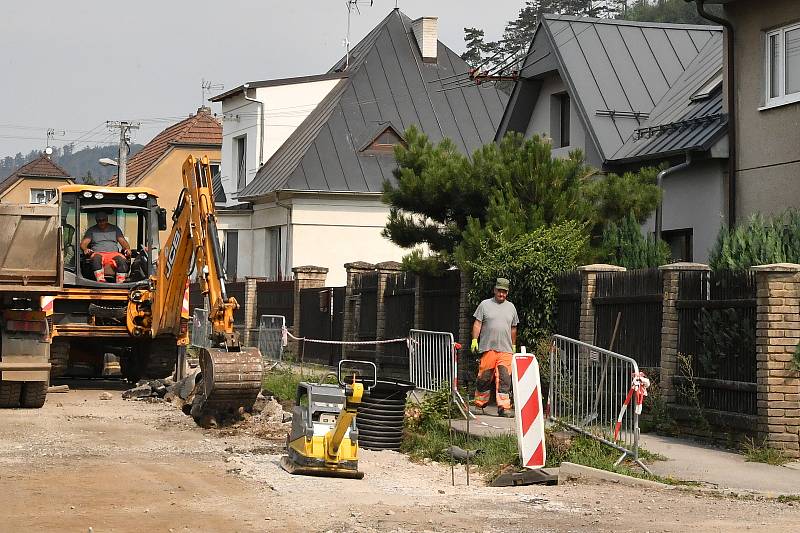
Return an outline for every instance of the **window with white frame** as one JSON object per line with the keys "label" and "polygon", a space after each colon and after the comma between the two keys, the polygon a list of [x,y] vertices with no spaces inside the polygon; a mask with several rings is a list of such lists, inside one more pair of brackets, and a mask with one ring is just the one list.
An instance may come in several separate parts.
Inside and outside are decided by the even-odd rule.
{"label": "window with white frame", "polygon": [[45,204],[49,202],[56,197],[56,193],[55,189],[30,189],[30,203],[35,204]]}
{"label": "window with white frame", "polygon": [[766,106],[772,106],[800,101],[800,23],[770,31],[766,33]]}

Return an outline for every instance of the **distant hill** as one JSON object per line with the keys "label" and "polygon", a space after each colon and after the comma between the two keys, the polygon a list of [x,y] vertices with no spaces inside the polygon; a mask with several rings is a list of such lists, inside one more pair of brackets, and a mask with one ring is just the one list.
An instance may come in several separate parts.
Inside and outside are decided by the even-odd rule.
{"label": "distant hill", "polygon": [[[116,159],[118,155],[118,147],[113,145],[88,147],[74,152],[74,146],[70,144],[59,148],[54,148],[54,152],[51,157],[53,161],[65,169],[77,182],[85,182],[89,176],[89,181],[94,181],[98,184],[104,184],[110,177],[116,173],[117,168],[112,166],[104,167],[97,162],[101,157]],[[21,166],[41,156],[43,152],[39,150],[34,150],[25,155],[18,153],[14,157],[8,156],[0,159],[0,181],[5,178]],[[131,156],[139,151],[144,145],[134,144],[131,148]]]}

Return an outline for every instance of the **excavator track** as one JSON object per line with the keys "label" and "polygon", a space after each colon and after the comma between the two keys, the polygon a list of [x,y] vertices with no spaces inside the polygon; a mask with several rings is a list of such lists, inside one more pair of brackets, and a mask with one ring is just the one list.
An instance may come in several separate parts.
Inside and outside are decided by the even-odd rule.
{"label": "excavator track", "polygon": [[236,352],[218,348],[202,348],[199,357],[202,379],[202,396],[192,409],[192,416],[198,419],[209,415],[214,417],[237,413],[241,409],[249,410],[253,405],[262,387],[263,363],[259,351],[254,348],[243,348]]}

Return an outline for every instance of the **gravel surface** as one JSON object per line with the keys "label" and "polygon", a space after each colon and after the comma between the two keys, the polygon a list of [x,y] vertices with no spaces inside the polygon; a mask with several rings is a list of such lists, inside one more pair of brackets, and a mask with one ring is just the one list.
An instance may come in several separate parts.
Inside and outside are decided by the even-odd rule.
{"label": "gravel surface", "polygon": [[[799,502],[782,503],[772,500],[745,500],[673,490],[645,491],[608,484],[571,484],[555,487],[490,488],[481,483],[476,473],[467,488],[463,467],[456,470],[456,487],[452,486],[449,465],[415,464],[399,453],[362,451],[360,466],[367,475],[361,480],[291,476],[278,467],[288,427],[274,411],[233,426],[205,431],[168,403],[121,400],[123,385],[104,382],[75,382],[68,394],[51,394],[42,410],[0,410],[0,506],[3,510],[0,531],[48,530],[93,532],[110,531],[353,531],[357,532],[390,531],[686,531],[793,531],[800,522]],[[104,391],[111,392],[111,400],[100,400]]]}

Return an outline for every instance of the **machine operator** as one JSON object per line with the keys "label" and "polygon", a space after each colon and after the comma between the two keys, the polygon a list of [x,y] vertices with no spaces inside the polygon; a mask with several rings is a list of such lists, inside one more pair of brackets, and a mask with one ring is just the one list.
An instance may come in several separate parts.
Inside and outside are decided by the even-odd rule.
{"label": "machine operator", "polygon": [[108,213],[99,210],[95,215],[96,224],[87,230],[80,244],[81,250],[90,260],[95,277],[98,282],[106,282],[104,270],[107,265],[114,270],[116,283],[125,283],[130,267],[129,260],[131,253],[131,248],[119,227],[108,222]]}

